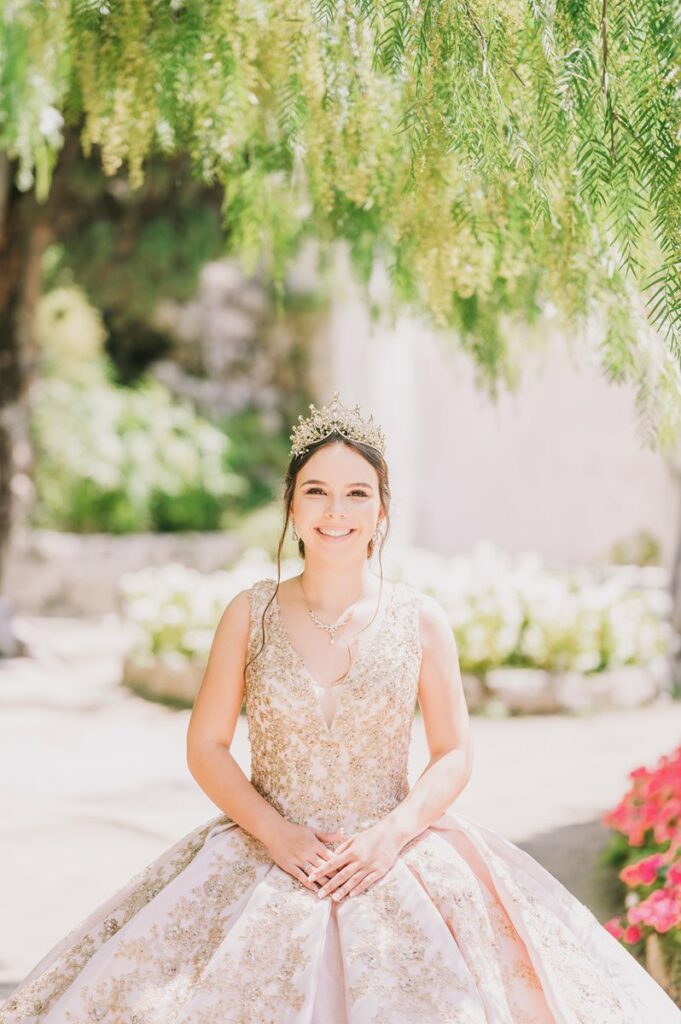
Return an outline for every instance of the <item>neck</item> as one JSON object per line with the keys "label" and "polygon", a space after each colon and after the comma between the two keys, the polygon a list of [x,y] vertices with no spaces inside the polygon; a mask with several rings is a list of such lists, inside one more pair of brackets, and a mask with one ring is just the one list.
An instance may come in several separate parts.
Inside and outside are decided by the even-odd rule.
{"label": "neck", "polygon": [[323,564],[315,564],[311,562],[305,566],[299,578],[310,607],[326,615],[330,618],[337,617],[349,606],[358,600],[363,594],[368,596],[377,591],[379,580],[366,564],[362,566],[331,567]]}

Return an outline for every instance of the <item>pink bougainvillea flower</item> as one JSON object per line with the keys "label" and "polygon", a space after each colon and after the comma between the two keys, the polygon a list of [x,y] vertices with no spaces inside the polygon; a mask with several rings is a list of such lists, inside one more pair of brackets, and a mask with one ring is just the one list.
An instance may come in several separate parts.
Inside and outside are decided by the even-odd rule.
{"label": "pink bougainvillea flower", "polygon": [[647,898],[629,909],[628,918],[630,924],[647,924],[660,933],[665,933],[681,923],[681,894],[674,890],[662,888],[655,891]]}
{"label": "pink bougainvillea flower", "polygon": [[623,868],[619,874],[620,879],[626,884],[631,887],[640,886],[648,886],[654,883],[657,878],[659,869],[664,864],[664,854],[660,853],[655,853]]}
{"label": "pink bougainvillea flower", "polygon": [[603,816],[603,822],[626,836],[631,847],[638,847],[643,845],[649,832],[657,844],[663,845],[669,842],[678,844],[681,831],[681,746],[672,755],[660,758],[656,767],[652,769],[641,767],[630,772],[631,786],[617,806]]}
{"label": "pink bougainvillea flower", "polygon": [[666,884],[671,887],[681,886],[681,859],[671,864],[668,870]]}
{"label": "pink bougainvillea flower", "polygon": [[641,766],[633,770],[629,773],[629,777],[633,780],[645,779],[649,778],[650,774],[650,770],[643,766]]}
{"label": "pink bougainvillea flower", "polygon": [[621,922],[621,918],[617,917],[614,917],[603,923],[603,927],[618,940],[624,935],[624,929]]}
{"label": "pink bougainvillea flower", "polygon": [[623,930],[622,937],[623,941],[628,944],[633,944],[641,940],[643,936],[641,929],[636,925],[630,925]]}
{"label": "pink bougainvillea flower", "polygon": [[661,935],[672,932],[681,937],[681,745],[671,755],[661,757],[654,768],[639,767],[630,773],[631,787],[617,805],[603,817],[604,823],[625,836],[631,856],[637,847],[648,847],[648,854],[620,869],[619,878],[632,889],[642,888],[650,894],[641,900],[635,892],[629,893],[626,902],[631,904],[625,918],[613,918],[605,927],[622,942],[632,944],[641,940],[650,928]]}

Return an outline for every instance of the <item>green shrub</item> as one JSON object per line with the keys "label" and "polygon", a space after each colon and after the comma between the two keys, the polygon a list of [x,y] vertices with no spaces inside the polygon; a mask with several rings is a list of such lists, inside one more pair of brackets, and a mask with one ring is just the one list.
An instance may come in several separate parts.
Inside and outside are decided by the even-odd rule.
{"label": "green shrub", "polygon": [[34,521],[36,525],[79,532],[113,532],[197,530],[218,529],[247,487],[241,476],[226,467],[231,441],[224,433],[197,415],[189,404],[175,400],[161,384],[148,378],[132,389],[110,383],[99,366],[70,381],[50,377],[37,383],[33,391],[31,422],[36,454],[35,477],[37,493]]}

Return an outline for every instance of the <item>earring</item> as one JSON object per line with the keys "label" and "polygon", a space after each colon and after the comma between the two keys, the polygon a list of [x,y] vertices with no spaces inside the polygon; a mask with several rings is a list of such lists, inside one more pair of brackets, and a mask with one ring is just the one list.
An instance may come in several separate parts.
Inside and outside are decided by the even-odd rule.
{"label": "earring", "polygon": [[293,541],[296,542],[299,540],[299,536],[296,530],[295,523],[296,522],[292,521],[291,533]]}
{"label": "earring", "polygon": [[381,534],[380,533],[380,529],[377,525],[377,527],[372,537],[372,542],[375,547]]}

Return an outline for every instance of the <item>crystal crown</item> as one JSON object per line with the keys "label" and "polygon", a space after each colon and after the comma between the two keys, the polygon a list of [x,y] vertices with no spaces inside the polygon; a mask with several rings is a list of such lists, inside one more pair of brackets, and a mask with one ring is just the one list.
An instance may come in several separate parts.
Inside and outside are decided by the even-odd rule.
{"label": "crystal crown", "polygon": [[290,436],[292,443],[290,455],[297,456],[306,451],[309,446],[336,431],[349,439],[359,441],[369,445],[384,455],[385,449],[385,438],[382,428],[373,422],[373,414],[366,420],[361,414],[359,404],[352,409],[345,406],[340,400],[338,392],[334,392],[331,402],[317,410],[314,404],[310,404],[311,415],[304,419],[301,414]]}

